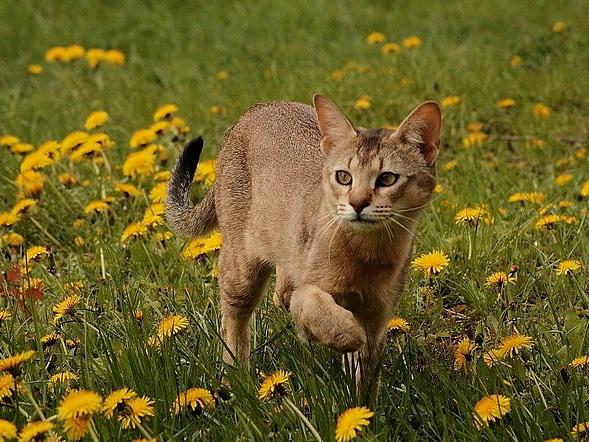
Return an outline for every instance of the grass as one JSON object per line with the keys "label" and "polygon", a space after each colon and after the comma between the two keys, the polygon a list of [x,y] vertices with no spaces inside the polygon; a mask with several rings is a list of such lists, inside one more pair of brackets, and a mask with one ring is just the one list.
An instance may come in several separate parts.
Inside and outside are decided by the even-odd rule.
{"label": "grass", "polygon": [[[287,315],[265,300],[253,320],[253,350],[250,371],[229,369],[221,363],[216,279],[211,276],[215,252],[188,262],[178,258],[187,241],[177,237],[160,244],[152,234],[121,243],[122,229],[144,217],[153,178],[126,179],[121,171],[133,131],[149,125],[155,107],[168,102],[177,104],[193,135],[204,135],[206,158],[215,158],[217,143],[224,130],[253,103],[281,99],[309,102],[313,92],[321,91],[334,99],[358,126],[396,125],[420,101],[458,95],[462,102],[445,110],[443,143],[439,163],[442,189],[421,222],[415,244],[416,254],[442,249],[451,262],[437,277],[426,278],[414,270],[398,313],[412,325],[409,334],[391,334],[383,361],[382,387],[372,406],[376,414],[360,437],[378,440],[539,440],[567,436],[574,425],[589,420],[586,373],[567,366],[572,359],[588,352],[589,321],[587,201],[578,195],[589,175],[586,153],[589,79],[582,67],[589,65],[588,12],[578,2],[540,2],[531,8],[520,2],[342,2],[217,2],[119,2],[116,6],[94,2],[3,2],[0,7],[5,23],[0,29],[0,135],[12,134],[36,146],[48,139],[62,140],[70,131],[83,129],[84,118],[93,110],[105,110],[111,115],[103,130],[117,143],[105,153],[110,165],[61,160],[42,170],[46,180],[36,208],[14,225],[1,227],[1,234],[13,231],[25,237],[24,245],[14,248],[3,245],[0,266],[6,272],[0,304],[12,317],[0,322],[1,358],[29,349],[38,350],[33,360],[24,366],[22,380],[32,394],[12,393],[0,401],[0,417],[21,426],[39,417],[31,397],[46,417],[53,416],[66,391],[49,386],[48,376],[68,369],[80,377],[76,386],[105,394],[125,386],[155,401],[155,416],[144,421],[144,430],[159,440],[311,440],[309,428],[293,409],[257,399],[261,376],[282,368],[290,373],[289,398],[325,440],[334,440],[335,419],[343,410],[357,405],[353,385],[342,371],[339,357],[324,349],[299,342]],[[85,62],[47,64],[42,60],[48,47],[74,43],[87,47],[118,48],[126,54],[125,66],[88,68]],[[42,279],[41,298],[13,296],[29,279],[8,281],[13,265],[33,245],[50,247],[52,253],[30,267],[30,277]],[[172,415],[169,408],[179,392],[191,387],[205,387],[217,395],[217,407],[204,413]],[[479,431],[474,424],[473,407],[482,396],[497,393],[511,398],[511,411],[501,420]],[[21,157],[2,147],[0,212],[9,211],[18,199],[17,179]],[[490,368],[481,355],[516,331],[534,338],[533,347]],[[43,348],[40,338],[56,329],[52,324],[52,306],[76,290],[83,300],[57,329],[63,336],[54,346]],[[162,318],[170,314],[185,315],[191,325],[154,351],[145,344]],[[384,32],[388,41],[398,42],[413,34],[423,39],[421,47],[384,56],[380,44],[368,45],[364,39],[372,31]],[[129,440],[143,436],[138,429],[122,429],[118,422],[96,414],[93,421],[101,440]],[[491,212],[492,224],[458,225],[453,218],[460,209],[482,204]],[[479,345],[467,372],[454,370],[454,349],[465,335]],[[516,282],[501,289],[485,286],[486,278],[495,271],[508,272],[513,264],[519,266]],[[576,217],[573,224],[559,223],[549,230],[534,228],[541,210]],[[481,145],[465,149],[463,139],[471,122],[481,122],[489,138]],[[85,205],[106,195],[116,197],[107,214],[84,215]],[[507,203],[513,192],[544,192],[544,204]],[[161,140],[171,159],[157,170],[169,170],[183,142],[168,136]],[[555,266],[567,258],[581,260],[582,269],[569,276],[556,275]],[[142,196],[124,199],[113,188],[122,180],[139,186]],[[56,177],[67,171],[87,184],[64,187]],[[549,118],[535,118],[532,109],[539,102],[551,107]],[[369,109],[359,110],[353,105],[361,95],[371,96]],[[29,63],[41,63],[45,70],[38,76],[26,75]],[[513,109],[499,109],[495,103],[504,97],[516,100]],[[559,187],[554,178],[570,172],[573,180]],[[568,28],[559,33],[551,30],[556,20],[566,21]],[[76,350],[65,348],[65,338],[79,340]],[[220,379],[224,372],[231,386],[229,396]],[[509,64],[514,54],[523,58],[520,67]],[[571,208],[558,208],[558,201],[572,200]],[[230,73],[226,81],[216,78],[221,69]],[[144,311],[141,322],[133,317],[137,309]],[[76,280],[83,286],[75,290],[67,286]],[[75,219],[86,221],[74,228]]]}

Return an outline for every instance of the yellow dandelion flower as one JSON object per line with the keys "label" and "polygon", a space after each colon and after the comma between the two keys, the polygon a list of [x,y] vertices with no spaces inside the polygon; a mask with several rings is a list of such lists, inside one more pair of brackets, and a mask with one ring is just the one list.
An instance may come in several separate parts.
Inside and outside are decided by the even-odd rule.
{"label": "yellow dandelion flower", "polygon": [[78,179],[74,176],[68,173],[63,173],[58,176],[58,178],[59,182],[65,186],[72,186],[78,183]]}
{"label": "yellow dandelion flower", "polygon": [[70,154],[70,159],[75,163],[76,163],[85,159],[93,159],[98,158],[102,156],[103,150],[102,145],[98,143],[88,141],[81,145],[80,147]]}
{"label": "yellow dandelion flower", "polygon": [[157,108],[153,115],[153,120],[154,122],[158,122],[158,121],[170,118],[174,113],[178,111],[178,107],[174,104],[165,104]]}
{"label": "yellow dandelion flower", "polygon": [[400,52],[401,50],[401,46],[396,43],[392,42],[391,42],[384,44],[381,50],[385,54],[395,54]]}
{"label": "yellow dandelion flower", "polygon": [[46,51],[45,56],[45,60],[50,63],[56,62],[59,61],[63,61],[65,53],[65,48],[60,46],[56,46],[51,48]]}
{"label": "yellow dandelion flower", "polygon": [[[9,232],[0,236],[0,245],[7,245],[11,247],[17,247],[23,244],[24,242],[24,237],[21,235],[17,233],[13,232]],[[2,215],[3,214],[0,214],[0,219]],[[2,225],[1,221],[0,225]]]}
{"label": "yellow dandelion flower", "polygon": [[491,367],[506,357],[506,355],[502,348],[496,348],[487,352],[483,355],[483,359],[488,366]]}
{"label": "yellow dandelion flower", "polygon": [[23,364],[31,359],[35,354],[35,350],[29,350],[4,359],[0,359],[0,372],[10,372],[13,376],[18,373]]}
{"label": "yellow dandelion flower", "polygon": [[371,106],[371,99],[370,97],[365,95],[360,97],[356,100],[354,104],[354,108],[358,110],[365,110],[370,108]]}
{"label": "yellow dandelion flower", "polygon": [[186,260],[194,259],[204,254],[217,250],[221,247],[222,243],[222,236],[219,232],[215,232],[210,235],[206,237],[200,237],[193,240],[187,244],[187,245],[181,253],[181,257]]}
{"label": "yellow dandelion flower", "polygon": [[147,176],[153,174],[155,167],[156,158],[155,155],[155,149],[151,148],[146,148],[140,151],[131,153],[126,159],[123,165],[123,173],[127,176],[133,177],[140,176]]}
{"label": "yellow dandelion flower", "polygon": [[196,182],[203,182],[207,187],[211,185],[215,179],[216,175],[215,171],[216,167],[216,160],[210,159],[199,163],[196,170],[194,180]]}
{"label": "yellow dandelion flower", "polygon": [[32,170],[38,170],[53,164],[54,160],[50,157],[48,153],[36,151],[24,157],[20,165],[20,172],[26,172]]}
{"label": "yellow dandelion flower", "polygon": [[216,73],[216,78],[219,80],[227,80],[230,76],[229,72],[225,70],[221,70]]}
{"label": "yellow dandelion flower", "polygon": [[173,234],[171,232],[167,231],[165,232],[159,232],[155,233],[154,237],[156,241],[164,242],[172,238],[173,236]]}
{"label": "yellow dandelion flower", "polygon": [[455,216],[455,220],[456,224],[462,223],[473,226],[477,225],[481,222],[485,224],[492,224],[492,219],[489,214],[488,210],[483,207],[479,206],[480,207],[466,208],[459,211]]}
{"label": "yellow dandelion flower", "polygon": [[154,416],[154,406],[153,408],[154,401],[144,396],[142,397],[135,397],[125,401],[125,407],[119,410],[119,414],[117,418],[121,423],[122,427],[126,429],[129,428],[133,429],[140,425],[143,418],[150,416]]}
{"label": "yellow dandelion flower", "polygon": [[155,132],[149,128],[144,129],[140,129],[134,132],[129,142],[129,146],[132,148],[136,148],[146,146],[151,143],[155,140],[157,136]]}
{"label": "yellow dandelion flower", "polygon": [[552,28],[553,32],[557,33],[561,33],[567,29],[568,28],[568,24],[566,22],[562,21],[557,21],[553,24]]}
{"label": "yellow dandelion flower", "polygon": [[509,108],[514,107],[516,103],[515,100],[514,100],[510,98],[504,98],[506,99],[501,99],[496,102],[497,107],[502,108]]}
{"label": "yellow dandelion flower", "polygon": [[165,182],[160,182],[153,187],[149,194],[149,196],[150,200],[154,203],[160,203],[164,202],[166,194],[167,188],[167,183]]}
{"label": "yellow dandelion flower", "polygon": [[585,435],[589,432],[589,421],[585,421],[587,422],[580,423],[576,425],[572,428],[570,433],[571,437],[576,439],[580,436]]}
{"label": "yellow dandelion flower", "polygon": [[128,183],[117,183],[116,187],[115,185],[115,190],[119,192],[128,197],[136,197],[141,196],[144,194],[137,187],[132,184]]}
{"label": "yellow dandelion flower", "polygon": [[556,185],[560,186],[564,186],[565,185],[573,179],[573,175],[570,173],[564,173],[557,176],[554,181]]}
{"label": "yellow dandelion flower", "polygon": [[564,440],[560,438],[550,438],[552,439],[547,439],[542,442],[564,442]]}
{"label": "yellow dandelion flower", "polygon": [[167,121],[165,120],[161,120],[152,124],[149,128],[150,129],[158,135],[160,135],[171,128],[171,124]]}
{"label": "yellow dandelion flower", "polygon": [[371,44],[383,43],[385,41],[385,37],[384,33],[380,32],[371,32],[366,38],[366,43]]}
{"label": "yellow dandelion flower", "polygon": [[85,121],[84,126],[86,130],[90,130],[95,129],[104,125],[108,121],[109,117],[108,113],[104,111],[94,111],[88,115]]}
{"label": "yellow dandelion flower", "polygon": [[454,355],[454,366],[456,370],[467,370],[468,364],[472,359],[472,354],[477,347],[475,343],[471,342],[469,338],[465,336],[459,343],[456,348]]}
{"label": "yellow dandelion flower", "polygon": [[192,411],[197,411],[211,409],[215,407],[215,401],[213,396],[209,390],[202,388],[196,388],[191,388],[179,394],[172,405],[171,411],[176,415],[189,408]]}
{"label": "yellow dandelion flower", "polygon": [[515,55],[511,57],[510,61],[510,65],[513,67],[517,67],[522,65],[523,61],[521,57],[517,55]]}
{"label": "yellow dandelion flower", "polygon": [[169,120],[170,125],[177,131],[182,134],[186,134],[186,133],[190,132],[190,129],[182,118],[176,116]]}
{"label": "yellow dandelion flower", "polygon": [[77,441],[81,439],[88,433],[89,429],[89,425],[91,417],[90,415],[84,415],[77,417],[63,420],[64,429],[67,433],[70,439],[74,441]]}
{"label": "yellow dandelion flower", "polygon": [[85,55],[89,68],[93,69],[97,68],[101,61],[105,60],[105,53],[104,49],[98,48],[91,48],[86,51]]}
{"label": "yellow dandelion flower", "polygon": [[492,286],[503,287],[511,283],[513,284],[518,279],[514,276],[508,275],[507,273],[500,271],[493,273],[487,277],[486,282],[486,286],[488,287]]}
{"label": "yellow dandelion flower", "polygon": [[571,275],[580,269],[581,269],[581,262],[577,260],[564,260],[558,264],[556,271],[556,275],[560,276],[567,275],[565,276]]}
{"label": "yellow dandelion flower", "polygon": [[79,376],[72,372],[66,371],[64,372],[60,372],[53,375],[49,378],[49,383],[52,384],[56,384],[73,382],[79,380]]}
{"label": "yellow dandelion flower", "polygon": [[35,442],[39,441],[44,440],[44,436],[56,426],[53,423],[48,421],[33,421],[26,424],[21,430],[19,434],[18,442]]}
{"label": "yellow dandelion flower", "polygon": [[484,126],[484,124],[480,122],[470,122],[466,127],[467,131],[471,133],[476,132],[480,132],[483,130]]}
{"label": "yellow dandelion flower", "polygon": [[3,321],[4,322],[11,318],[12,316],[11,312],[5,309],[0,309],[0,324],[1,326]]}
{"label": "yellow dandelion flower", "polygon": [[34,196],[39,194],[43,189],[45,181],[45,177],[41,173],[34,171],[27,171],[19,174],[16,179],[16,182],[19,187],[25,194]]}
{"label": "yellow dandelion flower", "polygon": [[170,315],[162,319],[159,324],[156,332],[159,338],[161,339],[175,335],[179,333],[188,327],[189,323],[188,319],[184,316],[178,315]]}
{"label": "yellow dandelion flower", "polygon": [[396,331],[404,333],[408,333],[410,330],[410,326],[408,322],[404,319],[400,317],[392,317],[387,323],[387,327],[389,331]]}
{"label": "yellow dandelion flower", "polygon": [[535,225],[535,228],[541,230],[541,229],[548,230],[554,228],[556,224],[565,221],[564,217],[560,215],[550,214],[546,215],[541,215]]}
{"label": "yellow dandelion flower", "polygon": [[70,153],[78,148],[83,144],[88,141],[90,136],[87,132],[81,131],[77,131],[69,133],[62,141],[60,148],[62,155],[66,155]]}
{"label": "yellow dandelion flower", "polygon": [[3,146],[7,147],[11,147],[15,144],[19,143],[21,141],[18,137],[11,135],[2,135],[4,136],[0,136],[0,145]]}
{"label": "yellow dandelion flower", "polygon": [[568,209],[574,206],[574,202],[570,200],[560,200],[557,204],[560,209]]}
{"label": "yellow dandelion flower", "polygon": [[335,437],[337,442],[347,442],[355,438],[363,428],[370,424],[370,418],[374,416],[374,413],[366,407],[355,407],[347,410],[340,414],[337,420],[336,424]]}
{"label": "yellow dandelion flower", "polygon": [[45,335],[41,337],[41,341],[43,348],[49,347],[53,345],[62,337],[59,333],[54,332]]}
{"label": "yellow dandelion flower", "polygon": [[19,214],[11,212],[1,212],[0,215],[0,226],[7,226],[5,227],[11,226],[17,223],[20,219],[20,218]]}
{"label": "yellow dandelion flower", "polygon": [[512,203],[517,202],[523,203],[524,202],[529,202],[537,204],[541,204],[545,201],[546,195],[540,192],[518,192],[513,194],[508,198],[508,202]]}
{"label": "yellow dandelion flower", "polygon": [[102,399],[99,394],[92,391],[84,390],[72,390],[67,395],[60,403],[57,409],[58,418],[62,421],[79,417],[91,415],[99,411],[102,405]]}
{"label": "yellow dandelion flower", "polygon": [[26,153],[30,152],[34,150],[34,146],[32,144],[28,143],[17,143],[13,145],[10,148],[11,153],[20,154]]}
{"label": "yellow dandelion flower", "polygon": [[42,73],[43,71],[43,66],[42,66],[38,64],[29,64],[27,67],[27,73],[30,75],[38,75]]}
{"label": "yellow dandelion flower", "polygon": [[17,436],[17,426],[12,423],[3,419],[0,419],[0,442],[3,442],[11,439],[15,439]]}
{"label": "yellow dandelion flower", "polygon": [[341,69],[339,69],[332,71],[330,74],[330,79],[335,81],[339,81],[343,79],[345,75],[345,71]]}
{"label": "yellow dandelion flower", "polygon": [[0,373],[0,402],[5,398],[10,397],[15,389],[15,380],[11,373]]}
{"label": "yellow dandelion flower", "polygon": [[62,300],[54,305],[53,310],[52,310],[54,314],[53,323],[56,324],[65,317],[74,315],[77,305],[82,301],[82,297],[77,294],[73,294],[66,297]]}
{"label": "yellow dandelion flower", "polygon": [[417,36],[410,36],[402,40],[402,46],[406,48],[417,48],[421,46],[422,42],[421,38]]}
{"label": "yellow dandelion flower", "polygon": [[90,214],[105,213],[110,207],[109,203],[103,200],[94,200],[96,201],[92,201],[85,206],[84,211],[85,214]]}
{"label": "yellow dandelion flower", "polygon": [[130,239],[139,237],[147,235],[147,227],[139,222],[135,222],[137,223],[132,223],[127,226],[122,233],[120,238],[121,242],[125,242]]}
{"label": "yellow dandelion flower", "polygon": [[434,251],[429,253],[420,255],[420,256],[412,261],[412,267],[419,270],[423,271],[424,275],[427,276],[435,275],[441,272],[444,268],[448,266],[449,262],[448,258],[443,252],[439,251]]}
{"label": "yellow dandelion flower", "polygon": [[438,183],[434,188],[434,192],[437,193],[441,193],[445,190],[444,189],[443,185]]}
{"label": "yellow dandelion flower", "polygon": [[579,195],[582,197],[589,197],[589,180],[588,180],[584,182],[579,192]]}
{"label": "yellow dandelion flower", "polygon": [[584,355],[573,359],[569,364],[569,366],[576,368],[586,368],[589,364],[589,355]]}
{"label": "yellow dandelion flower", "polygon": [[461,103],[461,97],[459,96],[448,96],[441,99],[441,106],[444,108],[455,106]]}
{"label": "yellow dandelion flower", "polygon": [[32,246],[27,249],[26,254],[27,261],[32,261],[37,259],[41,257],[43,257],[49,253],[47,248],[43,246]]}
{"label": "yellow dandelion flower", "polygon": [[224,109],[222,106],[216,105],[214,105],[209,108],[209,113],[213,115],[220,115],[224,113]]}
{"label": "yellow dandelion flower", "polygon": [[549,107],[542,103],[537,103],[533,106],[532,110],[534,117],[546,119],[550,116],[551,111],[550,107]]}
{"label": "yellow dandelion flower", "polygon": [[477,429],[480,429],[501,418],[510,412],[511,408],[510,399],[504,395],[496,394],[486,396],[479,400],[475,406],[474,409],[473,415]]}
{"label": "yellow dandelion flower", "polygon": [[488,139],[488,135],[483,132],[478,131],[476,132],[470,132],[462,139],[462,143],[465,148],[472,148],[483,145]]}
{"label": "yellow dandelion flower", "polygon": [[125,387],[114,391],[109,394],[104,400],[102,407],[102,411],[107,418],[112,418],[117,410],[122,407],[125,402],[133,398],[137,397],[137,393]]}
{"label": "yellow dandelion flower", "polygon": [[264,379],[258,391],[258,396],[260,400],[268,400],[273,398],[277,396],[286,396],[286,391],[285,387],[289,380],[290,375],[291,374],[283,370],[280,370],[276,372],[264,378]]}
{"label": "yellow dandelion flower", "polygon": [[27,198],[19,200],[16,204],[15,202],[15,204],[11,210],[11,212],[20,215],[24,213],[37,206],[37,201],[32,199],[25,199]]}
{"label": "yellow dandelion flower", "polygon": [[85,50],[83,46],[77,44],[73,44],[64,48],[64,54],[62,62],[63,61],[74,61],[79,59],[83,57],[85,52]]}
{"label": "yellow dandelion flower", "polygon": [[116,66],[121,66],[125,64],[125,60],[126,60],[125,54],[121,51],[117,49],[111,49],[104,52],[103,59],[109,63]]}
{"label": "yellow dandelion flower", "polygon": [[157,173],[153,176],[153,179],[156,181],[169,181],[171,177],[171,172],[169,171],[162,171]]}
{"label": "yellow dandelion flower", "polygon": [[531,337],[519,334],[515,334],[505,338],[501,342],[499,348],[505,356],[509,356],[513,357],[514,355],[518,354],[520,350],[525,349],[531,349],[534,343]]}

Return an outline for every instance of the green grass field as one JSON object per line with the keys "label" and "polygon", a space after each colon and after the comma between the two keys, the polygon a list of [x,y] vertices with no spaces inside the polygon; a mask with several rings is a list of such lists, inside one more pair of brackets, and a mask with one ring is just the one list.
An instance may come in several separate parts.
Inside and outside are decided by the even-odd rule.
{"label": "green grass field", "polygon": [[[57,411],[69,388],[94,391],[103,398],[124,386],[153,401],[153,412],[132,429],[100,412],[82,414],[80,436],[92,440],[312,440],[314,430],[325,441],[335,440],[336,417],[358,404],[352,380],[342,370],[341,357],[317,346],[300,343],[287,314],[273,306],[269,295],[254,315],[251,369],[229,369],[222,362],[216,277],[212,275],[217,251],[184,260],[180,255],[190,240],[167,236],[157,204],[166,176],[185,140],[203,134],[206,159],[214,159],[221,134],[253,103],[282,99],[309,102],[317,90],[333,98],[357,126],[394,126],[415,106],[428,98],[444,102],[444,132],[438,165],[440,189],[417,230],[415,257],[439,249],[449,258],[449,265],[432,277],[413,269],[398,315],[411,325],[408,331],[391,330],[383,362],[381,390],[370,406],[375,414],[357,437],[366,440],[575,440],[589,437],[589,399],[589,359],[576,359],[589,353],[589,164],[588,139],[589,75],[589,10],[587,2],[438,2],[264,1],[254,2],[117,2],[0,2],[0,143],[0,234],[2,243],[0,293],[0,373],[0,427],[0,440],[11,440],[16,425],[22,440],[45,440],[20,430],[30,421],[46,420],[55,426],[44,436],[70,438]],[[21,174],[24,156],[5,135],[13,135],[36,148],[49,139],[61,142],[72,131],[82,131],[91,111],[107,111],[109,120],[89,134],[106,133],[113,143],[109,148],[95,143],[85,157],[72,156],[80,145],[45,146],[51,159],[36,172]],[[71,62],[45,62],[48,48],[72,45],[123,51],[125,62],[120,66],[104,60],[92,70],[85,57]],[[154,110],[165,103],[177,104],[179,120],[155,140],[159,148],[128,147],[134,131],[152,126]],[[192,386],[208,389],[215,398],[214,407],[172,413],[175,397]],[[509,406],[495,422],[480,426],[472,414],[479,399],[495,393],[507,397]],[[290,372],[286,399],[259,400],[257,393],[264,376],[279,370]],[[174,314],[186,318],[189,326],[153,344],[160,322]],[[128,154],[144,150],[149,158],[147,166],[129,177]],[[525,346],[488,358],[504,339],[519,333]],[[462,367],[456,369],[456,346],[467,336],[472,342]],[[18,369],[11,368],[9,357],[31,349],[36,353]],[[68,382],[49,382],[52,375],[72,371],[79,379]],[[68,296],[73,303],[58,320],[53,307]],[[126,197],[116,187],[122,182],[136,186],[139,195]],[[456,221],[456,215],[464,208],[478,209],[471,221]],[[513,279],[503,284],[486,282],[494,272],[503,272]],[[120,239],[128,224],[140,223],[134,238]],[[37,203],[20,213],[16,202],[29,197]],[[418,47],[406,48],[402,41],[412,35],[420,38]],[[385,40],[369,45],[367,36],[382,31]],[[579,261],[568,273],[560,271],[565,260]],[[208,184],[205,180],[194,185],[196,199]],[[31,63],[43,66],[40,74],[26,73]],[[123,417],[131,412],[127,403],[114,411]],[[512,106],[499,107],[498,100],[513,99]],[[508,201],[519,191],[527,201]],[[99,213],[86,206],[99,200]],[[31,246],[44,247],[35,258]]]}

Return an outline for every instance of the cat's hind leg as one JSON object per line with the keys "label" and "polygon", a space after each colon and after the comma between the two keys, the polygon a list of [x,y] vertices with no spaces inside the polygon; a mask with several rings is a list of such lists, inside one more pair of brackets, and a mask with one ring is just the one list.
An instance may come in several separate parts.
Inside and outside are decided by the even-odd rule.
{"label": "cat's hind leg", "polygon": [[316,341],[336,351],[344,353],[356,351],[363,347],[367,340],[365,331],[350,311],[338,305],[330,294],[313,285],[306,285],[293,292],[290,304],[290,311],[301,337],[311,341]]}
{"label": "cat's hind leg", "polygon": [[[232,364],[236,362],[247,365],[250,353],[250,319],[262,296],[267,288],[267,284],[272,268],[267,264],[255,258],[249,258],[242,255],[243,249],[239,247],[230,247],[225,243],[221,250],[219,261],[219,278],[221,313],[221,332],[224,343],[223,360],[227,363]],[[239,251],[237,256],[235,250]]]}
{"label": "cat's hind leg", "polygon": [[276,307],[286,309],[284,310],[289,311],[291,298],[295,287],[294,283],[290,277],[278,266],[276,269],[276,280],[273,301]]}

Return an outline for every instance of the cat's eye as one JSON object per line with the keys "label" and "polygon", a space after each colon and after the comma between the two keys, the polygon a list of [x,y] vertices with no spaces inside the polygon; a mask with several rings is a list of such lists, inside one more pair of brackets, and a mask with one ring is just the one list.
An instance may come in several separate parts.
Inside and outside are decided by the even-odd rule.
{"label": "cat's eye", "polygon": [[378,176],[377,180],[376,181],[376,186],[381,187],[385,187],[393,185],[397,180],[399,177],[399,175],[391,172],[385,172]]}
{"label": "cat's eye", "polygon": [[336,180],[339,184],[344,185],[346,186],[351,184],[352,182],[352,177],[350,173],[346,171],[342,170],[337,170],[335,176]]}

